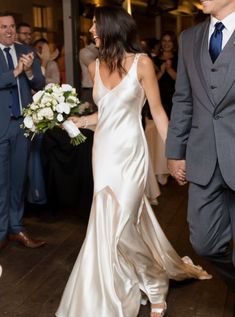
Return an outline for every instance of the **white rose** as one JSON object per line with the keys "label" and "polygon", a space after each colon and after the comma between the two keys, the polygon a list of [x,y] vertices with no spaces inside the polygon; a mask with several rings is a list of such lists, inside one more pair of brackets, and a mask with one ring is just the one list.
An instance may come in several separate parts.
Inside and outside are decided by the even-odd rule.
{"label": "white rose", "polygon": [[30,105],[30,109],[32,110],[36,110],[38,108],[37,104],[34,104],[34,103]]}
{"label": "white rose", "polygon": [[50,107],[46,107],[46,108],[39,110],[41,111],[41,115],[45,118],[49,120],[52,120],[54,118],[54,114],[51,108]]}
{"label": "white rose", "polygon": [[70,112],[70,105],[67,103],[59,103],[56,107],[56,111],[60,113],[64,113],[69,114]]}
{"label": "white rose", "polygon": [[33,95],[33,99],[34,103],[38,103],[43,95],[44,95],[44,91],[41,90],[39,91]]}
{"label": "white rose", "polygon": [[54,83],[50,83],[45,86],[45,90],[48,90],[53,89],[53,88],[55,84]]}
{"label": "white rose", "polygon": [[62,88],[56,85],[54,85],[52,89],[53,90],[53,94],[60,95],[63,93],[62,89],[60,89]]}
{"label": "white rose", "polygon": [[51,94],[47,93],[45,93],[42,97],[41,101],[40,102],[44,104],[48,104],[46,103],[51,102],[52,99]]}
{"label": "white rose", "polygon": [[69,91],[73,91],[74,88],[70,85],[68,84],[62,84],[61,89],[62,87],[63,92]]}
{"label": "white rose", "polygon": [[33,126],[34,128],[34,123],[32,117],[28,116],[26,116],[23,121],[26,128],[27,128],[31,130],[32,130]]}
{"label": "white rose", "polygon": [[54,99],[52,100],[56,100],[56,102],[60,103],[65,101],[65,96],[64,98],[63,93],[58,93],[60,94],[56,93],[52,93],[52,95]]}

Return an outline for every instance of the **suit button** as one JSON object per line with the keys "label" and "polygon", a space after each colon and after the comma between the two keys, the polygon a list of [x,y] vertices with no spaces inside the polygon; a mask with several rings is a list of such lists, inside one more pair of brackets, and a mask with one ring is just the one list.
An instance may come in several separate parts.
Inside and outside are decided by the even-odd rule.
{"label": "suit button", "polygon": [[218,115],[215,115],[214,118],[216,120],[220,119],[222,117]]}
{"label": "suit button", "polygon": [[214,68],[211,69],[212,72],[216,72],[218,70]]}
{"label": "suit button", "polygon": [[216,89],[218,87],[211,85],[210,88],[212,89]]}

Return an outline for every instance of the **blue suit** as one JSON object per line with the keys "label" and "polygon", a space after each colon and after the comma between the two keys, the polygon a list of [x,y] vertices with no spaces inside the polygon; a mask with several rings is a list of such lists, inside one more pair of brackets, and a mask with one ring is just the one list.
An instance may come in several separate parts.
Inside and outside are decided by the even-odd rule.
{"label": "blue suit", "polygon": [[[0,48],[0,241],[6,240],[8,233],[17,233],[23,230],[22,219],[24,208],[24,200],[25,194],[24,190],[28,153],[28,141],[24,135],[24,131],[20,127],[24,119],[20,118],[16,119],[11,116],[11,94],[12,88],[18,84],[12,70],[9,70],[3,51]],[[32,102],[32,90],[36,91],[43,88],[45,84],[45,79],[41,72],[40,63],[36,55],[32,66],[33,72],[33,76],[30,80],[23,71],[18,77],[22,108]],[[18,60],[21,55],[29,53],[32,49],[27,46],[19,44],[14,44]]]}

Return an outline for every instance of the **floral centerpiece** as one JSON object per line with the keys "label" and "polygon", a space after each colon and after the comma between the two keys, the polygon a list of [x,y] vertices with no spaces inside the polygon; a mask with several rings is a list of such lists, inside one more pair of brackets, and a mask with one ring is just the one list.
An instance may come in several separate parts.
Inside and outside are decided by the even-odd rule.
{"label": "floral centerpiece", "polygon": [[35,134],[45,133],[49,129],[56,127],[62,127],[67,132],[71,139],[71,144],[77,145],[85,141],[86,138],[71,120],[67,120],[69,116],[76,115],[81,115],[89,113],[89,105],[80,101],[77,96],[76,89],[67,84],[57,85],[59,84],[49,84],[45,86],[44,90],[41,90],[34,94],[33,98],[33,102],[23,109],[23,115],[24,119],[21,127],[25,129],[25,136],[33,138]]}

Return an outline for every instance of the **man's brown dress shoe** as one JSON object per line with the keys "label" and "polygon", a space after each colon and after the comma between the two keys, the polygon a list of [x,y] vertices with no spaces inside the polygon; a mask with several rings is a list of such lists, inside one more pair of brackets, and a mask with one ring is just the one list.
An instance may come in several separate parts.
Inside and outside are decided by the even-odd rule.
{"label": "man's brown dress shoe", "polygon": [[24,245],[25,247],[30,248],[37,248],[43,246],[46,242],[41,240],[37,240],[32,238],[27,234],[29,233],[24,232],[20,232],[16,234],[9,234],[9,237],[8,237],[10,241],[15,241],[20,243]]}
{"label": "man's brown dress shoe", "polygon": [[7,241],[5,240],[0,240],[0,250],[4,248],[7,244]]}

